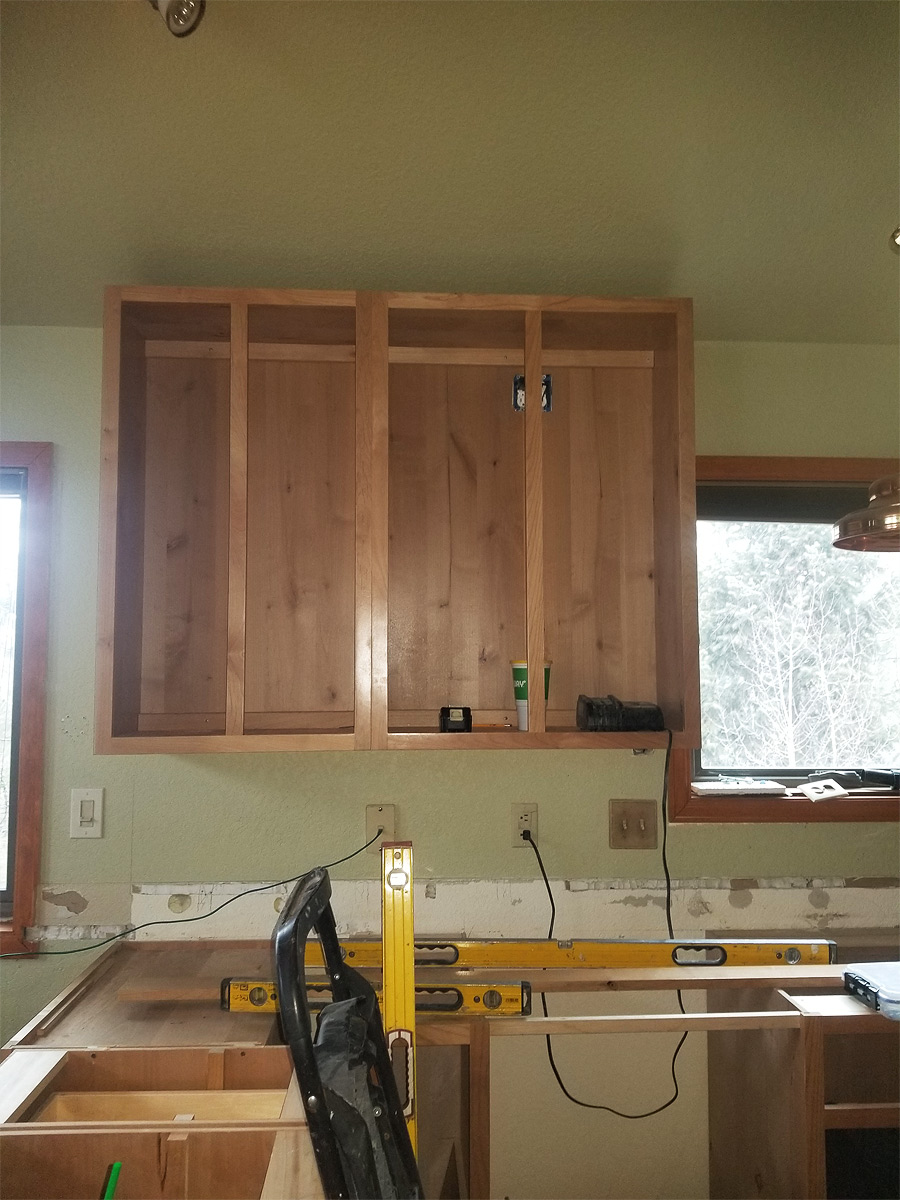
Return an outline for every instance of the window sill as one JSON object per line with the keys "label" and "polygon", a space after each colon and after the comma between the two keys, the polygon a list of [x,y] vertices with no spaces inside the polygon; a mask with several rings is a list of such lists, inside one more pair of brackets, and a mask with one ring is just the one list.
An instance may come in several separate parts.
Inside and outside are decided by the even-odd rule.
{"label": "window sill", "polygon": [[36,944],[27,942],[20,936],[20,932],[9,922],[0,923],[0,954],[28,954],[36,948]]}
{"label": "window sill", "polygon": [[671,757],[668,804],[668,817],[672,823],[820,823],[845,822],[897,822],[900,818],[900,797],[882,792],[861,793],[814,802],[804,797],[773,797],[721,795],[698,796],[691,791],[690,765],[691,759],[690,751],[673,750]]}

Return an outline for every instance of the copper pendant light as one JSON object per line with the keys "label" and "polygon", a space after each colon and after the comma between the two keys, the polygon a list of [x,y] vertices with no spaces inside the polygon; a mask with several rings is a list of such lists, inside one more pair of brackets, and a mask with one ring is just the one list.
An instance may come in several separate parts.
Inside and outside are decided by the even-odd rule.
{"label": "copper pendant light", "polygon": [[833,528],[833,544],[836,548],[865,551],[900,551],[900,474],[880,478],[873,482],[869,489],[869,504],[867,508],[855,511],[843,517]]}

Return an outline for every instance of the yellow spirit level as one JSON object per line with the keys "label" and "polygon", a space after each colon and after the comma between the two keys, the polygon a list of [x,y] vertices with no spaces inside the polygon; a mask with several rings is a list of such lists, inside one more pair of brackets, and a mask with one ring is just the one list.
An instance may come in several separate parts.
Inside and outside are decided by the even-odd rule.
{"label": "yellow spirit level", "polygon": [[382,847],[382,988],[381,1007],[384,1032],[413,1151],[417,1153],[417,1127],[414,958],[412,872],[412,845],[408,842],[383,842]]}
{"label": "yellow spirit level", "polygon": [[[415,986],[415,1009],[417,1013],[447,1016],[469,1016],[482,1014],[493,1016],[531,1016],[532,992],[530,984],[524,981],[519,984],[454,984],[445,986]],[[227,978],[220,982],[220,1006],[224,1011],[271,1013],[278,1012],[277,990],[272,980]],[[332,1000],[329,983],[308,981],[306,990],[309,1009],[316,1012]],[[381,1004],[381,989],[376,989]]]}
{"label": "yellow spirit level", "polygon": [[[554,941],[535,939],[458,940],[434,938],[414,941],[414,964],[420,967],[444,966],[456,969],[556,969],[569,967],[606,969],[750,966],[825,965],[836,961],[836,943],[819,939],[789,941],[746,939],[719,941],[704,939],[685,941],[568,940]],[[342,951],[348,963],[358,968],[376,968],[381,965],[382,951],[380,940],[364,938],[342,941]],[[321,951],[317,943],[310,940],[307,951],[307,961],[310,966],[322,965]]]}

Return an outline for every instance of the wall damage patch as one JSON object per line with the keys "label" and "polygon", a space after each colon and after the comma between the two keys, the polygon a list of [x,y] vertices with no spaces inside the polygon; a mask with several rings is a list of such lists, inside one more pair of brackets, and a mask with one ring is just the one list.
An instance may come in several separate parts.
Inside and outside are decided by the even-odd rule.
{"label": "wall damage patch", "polygon": [[55,894],[51,889],[44,889],[42,893],[42,899],[50,904],[65,908],[69,913],[78,914],[83,912],[88,906],[88,900],[78,892],[71,890]]}

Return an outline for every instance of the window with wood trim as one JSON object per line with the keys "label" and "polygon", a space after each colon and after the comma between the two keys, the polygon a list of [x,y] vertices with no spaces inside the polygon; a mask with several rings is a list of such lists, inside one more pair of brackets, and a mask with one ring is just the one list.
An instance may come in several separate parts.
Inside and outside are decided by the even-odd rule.
{"label": "window with wood trim", "polygon": [[[715,786],[721,776],[774,778],[792,789],[812,773],[900,767],[900,727],[897,604],[900,556],[830,550],[830,524],[850,508],[863,507],[871,480],[897,471],[897,460],[697,457],[702,749],[673,752],[669,812],[675,821],[750,822],[891,821],[900,817],[900,797],[878,786],[853,787],[850,795],[813,801],[802,795],[736,795]],[[692,785],[701,782],[712,790],[699,794]]]}
{"label": "window with wood trim", "polygon": [[0,841],[3,863],[2,911],[0,915],[0,944],[4,953],[27,949],[24,930],[34,922],[35,891],[39,880],[43,775],[45,682],[47,653],[52,446],[48,443],[0,442],[0,499],[4,512],[0,534],[5,588],[0,583],[0,618],[7,647],[0,670],[0,733],[3,755],[1,772],[4,837]]}

